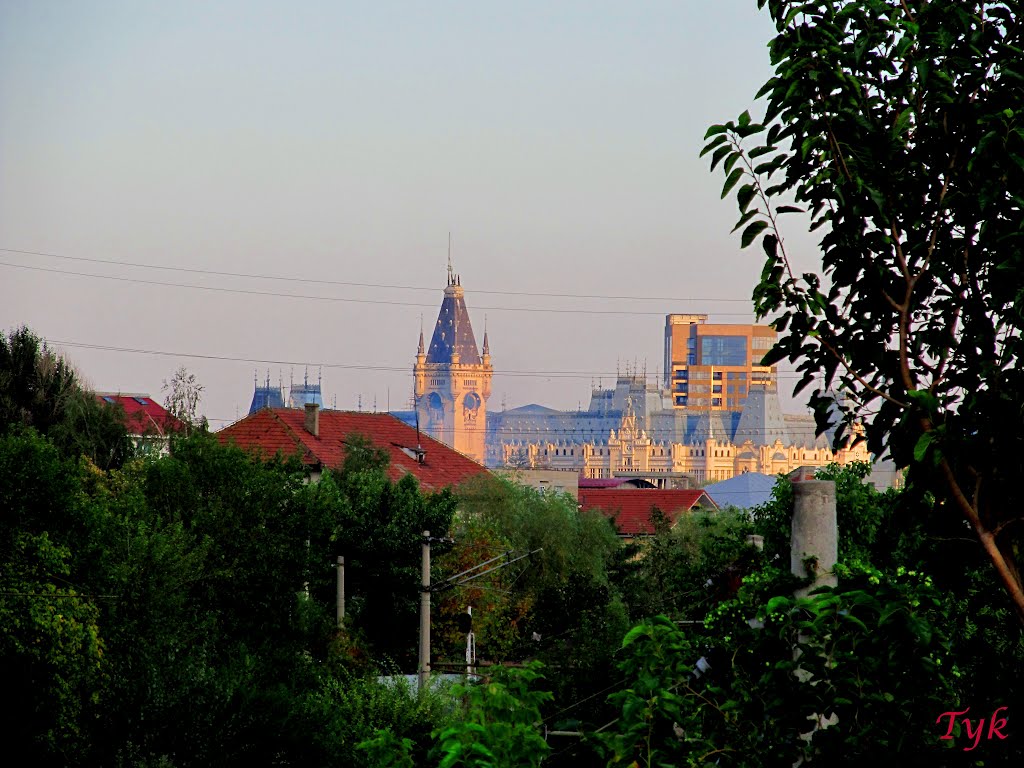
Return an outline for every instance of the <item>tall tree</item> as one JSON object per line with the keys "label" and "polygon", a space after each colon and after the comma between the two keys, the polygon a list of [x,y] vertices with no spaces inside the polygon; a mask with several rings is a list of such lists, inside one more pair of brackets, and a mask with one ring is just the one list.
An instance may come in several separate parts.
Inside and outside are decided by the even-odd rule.
{"label": "tall tree", "polygon": [[205,417],[200,416],[198,410],[204,388],[199,382],[195,374],[188,371],[185,367],[181,366],[175,372],[170,381],[164,380],[161,390],[166,393],[164,406],[169,413],[185,425],[186,435],[197,429],[204,429],[206,425]]}
{"label": "tall tree", "polygon": [[[910,467],[910,482],[938,493],[943,509],[955,511],[969,523],[1020,614],[1024,617],[1024,587],[1016,554],[1023,540],[1021,477],[1024,471],[1024,371],[1016,365],[1022,346],[1024,295],[1020,276],[1024,261],[1024,57],[1023,2],[876,0],[757,0],[769,12],[778,33],[769,46],[776,73],[758,93],[768,101],[760,123],[745,112],[736,120],[710,128],[704,150],[726,174],[722,197],[735,190],[743,248],[759,240],[767,258],[753,298],[759,317],[772,316],[781,338],[764,362],[789,358],[801,374],[798,390],[816,382],[813,398],[821,429],[836,407],[824,391],[839,388],[840,440],[854,421],[864,419],[869,449]],[[780,216],[803,211],[810,230],[821,232],[821,273],[796,274],[784,243]]]}
{"label": "tall tree", "polygon": [[104,404],[84,387],[71,364],[53,351],[28,328],[22,327],[11,332],[9,337],[0,332],[0,436],[19,426],[30,427],[47,436],[68,456],[86,455],[97,465],[105,469],[121,465],[132,452],[120,407]]}

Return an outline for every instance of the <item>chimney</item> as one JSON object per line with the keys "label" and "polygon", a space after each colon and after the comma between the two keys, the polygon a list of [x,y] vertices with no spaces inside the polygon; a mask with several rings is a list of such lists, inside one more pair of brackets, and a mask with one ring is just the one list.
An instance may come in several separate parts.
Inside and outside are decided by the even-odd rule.
{"label": "chimney", "polygon": [[315,437],[319,437],[319,405],[316,403],[305,403],[305,413],[304,426],[307,431]]}

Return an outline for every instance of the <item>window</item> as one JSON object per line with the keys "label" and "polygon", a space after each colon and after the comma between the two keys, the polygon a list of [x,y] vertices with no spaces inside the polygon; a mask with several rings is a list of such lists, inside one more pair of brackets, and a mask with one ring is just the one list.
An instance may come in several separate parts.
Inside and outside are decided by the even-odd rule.
{"label": "window", "polygon": [[146,398],[142,397],[133,397],[134,400],[139,404],[145,406],[145,405],[149,405],[150,403]]}
{"label": "window", "polygon": [[702,336],[700,349],[701,365],[726,366],[747,366],[747,338],[742,336]]}

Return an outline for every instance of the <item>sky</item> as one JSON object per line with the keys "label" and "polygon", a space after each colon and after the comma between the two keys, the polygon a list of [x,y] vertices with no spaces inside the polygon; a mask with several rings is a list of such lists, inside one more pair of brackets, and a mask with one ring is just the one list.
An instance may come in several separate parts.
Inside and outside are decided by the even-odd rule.
{"label": "sky", "polygon": [[[429,338],[445,288],[449,241],[479,342],[486,322],[495,370],[490,410],[536,402],[558,408],[587,407],[592,384],[610,385],[627,363],[654,376],[661,369],[665,313],[707,312],[717,322],[753,322],[750,295],[761,269],[760,249],[739,250],[734,200],[720,200],[722,177],[698,157],[706,127],[738,116],[771,73],[766,46],[774,29],[753,0],[434,2],[68,2],[0,0],[0,329],[27,325],[68,356],[95,390],[161,394],[161,386],[183,365],[205,386],[201,408],[215,429],[247,413],[255,375],[275,381],[321,376],[327,407],[407,409],[420,322]],[[813,266],[813,243],[794,231],[795,260]],[[783,370],[781,391],[789,411],[792,376]]]}

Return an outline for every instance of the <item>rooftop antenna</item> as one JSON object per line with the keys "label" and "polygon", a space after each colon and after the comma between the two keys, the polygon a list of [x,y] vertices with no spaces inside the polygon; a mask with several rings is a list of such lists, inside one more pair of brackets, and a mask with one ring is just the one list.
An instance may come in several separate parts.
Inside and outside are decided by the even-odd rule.
{"label": "rooftop antenna", "polygon": [[322,366],[320,366],[318,370],[318,389],[321,388],[322,384]]}
{"label": "rooftop antenna", "polygon": [[373,402],[373,413],[377,413],[377,396],[375,392]]}
{"label": "rooftop antenna", "polygon": [[305,367],[304,372],[304,388],[308,390],[308,363]]}
{"label": "rooftop antenna", "polygon": [[362,397],[360,392],[358,395],[357,404],[357,408],[359,412],[362,412]]}

